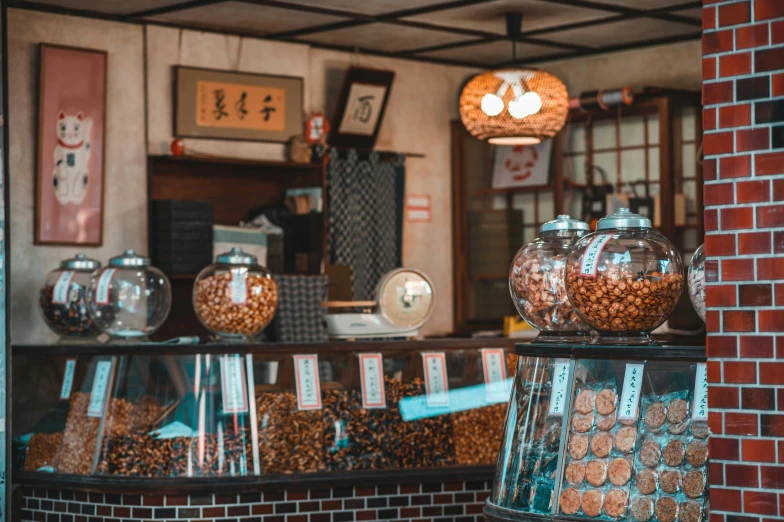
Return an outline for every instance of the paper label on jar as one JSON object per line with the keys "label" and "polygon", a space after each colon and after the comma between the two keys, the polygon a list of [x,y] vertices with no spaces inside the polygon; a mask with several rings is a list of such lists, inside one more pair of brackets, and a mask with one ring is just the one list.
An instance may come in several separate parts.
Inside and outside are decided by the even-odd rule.
{"label": "paper label on jar", "polygon": [[52,300],[53,304],[66,304],[68,300],[71,283],[75,275],[75,271],[61,271],[54,286]]}
{"label": "paper label on jar", "polygon": [[96,284],[95,297],[95,304],[100,305],[109,305],[109,293],[111,282],[117,271],[116,267],[103,270]]}
{"label": "paper label on jar", "polygon": [[295,374],[297,391],[298,410],[316,410],[321,409],[322,405],[320,391],[320,385],[318,369],[318,356],[315,353],[306,355],[294,355]]}
{"label": "paper label on jar", "polygon": [[109,380],[112,368],[112,361],[99,361],[96,365],[96,369],[91,392],[87,415],[91,417],[102,417],[104,408],[105,398],[108,390]]}
{"label": "paper label on jar", "polygon": [[76,358],[70,358],[66,360],[65,369],[63,379],[60,396],[60,400],[66,400],[70,398],[73,382],[76,362]]}
{"label": "paper label on jar", "polygon": [[503,398],[508,397],[508,392],[506,384],[506,374],[505,353],[503,349],[499,348],[486,348],[481,350],[486,395],[487,401],[493,401],[499,398]]}
{"label": "paper label on jar", "polygon": [[639,415],[639,403],[641,392],[644,367],[643,363],[637,364],[626,364],[624,379],[618,418],[621,420],[636,420]]}
{"label": "paper label on jar", "polygon": [[707,394],[708,390],[707,369],[706,363],[697,363],[696,368],[694,395],[694,402],[692,406],[692,421],[708,421],[708,413]]}
{"label": "paper label on jar", "polygon": [[221,376],[222,398],[223,413],[227,414],[242,413],[248,413],[248,400],[244,368],[242,359],[237,356],[224,355],[221,359]]}
{"label": "paper label on jar", "polygon": [[361,374],[362,398],[364,408],[386,408],[386,404],[384,387],[383,364],[382,354],[378,353],[366,353],[359,355],[360,369]]}
{"label": "paper label on jar", "polygon": [[552,390],[548,412],[548,416],[557,417],[563,417],[565,412],[567,396],[567,390],[569,382],[569,371],[570,361],[567,359],[558,359],[554,361],[553,370]]}
{"label": "paper label on jar", "polygon": [[247,306],[247,268],[236,268],[230,270],[231,276],[230,286],[231,292],[231,301],[233,305],[238,305]]}
{"label": "paper label on jar", "polygon": [[427,397],[427,403],[428,407],[434,407],[449,406],[449,400],[448,379],[444,352],[439,352],[435,353],[422,353]]}
{"label": "paper label on jar", "polygon": [[601,253],[607,243],[611,240],[612,236],[611,234],[601,234],[592,239],[585,251],[581,263],[580,272],[580,276],[584,278],[595,278],[597,274],[598,266]]}

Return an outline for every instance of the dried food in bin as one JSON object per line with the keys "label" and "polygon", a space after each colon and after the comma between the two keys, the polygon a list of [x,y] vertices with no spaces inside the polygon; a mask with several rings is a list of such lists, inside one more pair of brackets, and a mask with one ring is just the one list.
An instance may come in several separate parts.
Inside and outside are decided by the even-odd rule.
{"label": "dried food in bin", "polygon": [[262,474],[286,474],[324,470],[324,435],[320,410],[299,410],[296,395],[289,392],[273,393],[261,392],[256,395],[257,418],[259,425],[258,431],[259,451]]}
{"label": "dried food in bin", "polygon": [[631,512],[633,519],[639,522],[647,522],[653,517],[654,511],[654,502],[652,498],[643,496],[641,496],[634,499],[631,504]]}
{"label": "dried food in bin", "polygon": [[596,396],[596,392],[591,389],[585,388],[577,396],[575,400],[575,410],[579,413],[585,415],[593,413],[595,400]]}
{"label": "dried food in bin", "polygon": [[582,483],[585,477],[586,470],[586,466],[584,462],[579,460],[572,460],[566,468],[565,473],[565,477],[568,483],[573,485],[577,485]]}
{"label": "dried food in bin", "polygon": [[605,431],[609,431],[615,426],[616,422],[616,416],[615,412],[605,415],[598,415],[596,418],[596,426],[598,430]]}
{"label": "dried food in bin", "polygon": [[613,445],[613,436],[606,432],[596,432],[591,439],[591,451],[595,457],[603,458],[609,455]]}
{"label": "dried food in bin", "polygon": [[700,440],[692,440],[686,448],[686,459],[694,468],[704,465],[707,461],[708,453],[708,447],[706,443]]}
{"label": "dried food in bin", "polygon": [[608,471],[608,476],[612,484],[616,486],[623,486],[630,480],[632,472],[632,467],[629,461],[625,458],[616,458],[610,463]]}
{"label": "dried food in bin", "polygon": [[677,519],[678,513],[678,503],[671,497],[664,496],[657,499],[655,505],[655,513],[659,521],[660,522],[673,522]]}
{"label": "dried food in bin", "polygon": [[660,484],[662,491],[672,494],[677,493],[681,485],[681,473],[677,470],[671,470],[662,470],[660,474]]}
{"label": "dried food in bin", "polygon": [[683,478],[682,487],[685,494],[690,498],[695,498],[699,497],[704,493],[705,485],[705,481],[703,473],[695,470],[687,473]]}
{"label": "dried food in bin", "polygon": [[589,443],[589,439],[587,435],[581,434],[572,434],[568,447],[569,452],[572,458],[576,460],[584,458],[587,454]]}
{"label": "dried food in bin", "polygon": [[697,438],[703,439],[708,438],[710,434],[710,430],[707,421],[692,421],[690,428],[693,436]]}
{"label": "dried food in bin", "polygon": [[670,401],[667,410],[667,421],[671,423],[681,423],[687,416],[689,409],[688,402],[679,398],[675,398]]}
{"label": "dried food in bin", "polygon": [[658,480],[657,473],[653,470],[646,468],[644,468],[637,471],[636,476],[636,485],[641,494],[650,494],[656,491],[658,484]]}
{"label": "dried food in bin", "polygon": [[596,410],[601,415],[609,415],[615,412],[617,401],[617,396],[613,390],[609,389],[604,389],[597,395],[596,402]]}
{"label": "dried food in bin", "polygon": [[637,432],[635,428],[630,426],[626,426],[617,430],[615,437],[615,448],[622,453],[629,453],[633,448],[635,444],[637,436]]}
{"label": "dried food in bin", "polygon": [[572,419],[572,428],[576,431],[582,433],[588,432],[592,428],[594,420],[594,415],[592,411],[591,413],[587,414],[583,414],[577,413],[573,414]]}
{"label": "dried food in bin", "polygon": [[506,415],[506,404],[502,403],[454,413],[452,418],[454,433],[455,459],[457,464],[467,465],[492,464],[496,463],[503,433],[502,429]]}
{"label": "dried food in bin", "polygon": [[644,423],[649,428],[656,429],[662,427],[665,423],[667,412],[666,408],[663,402],[655,402],[648,406],[644,415]]}
{"label": "dried food in bin", "polygon": [[697,502],[693,500],[688,500],[680,504],[678,517],[679,517],[680,522],[700,522],[702,515],[702,506]]}
{"label": "dried food in bin", "polygon": [[567,488],[561,493],[559,505],[561,511],[567,515],[571,515],[577,513],[581,507],[582,497],[579,491],[575,488]]}
{"label": "dried food in bin", "polygon": [[88,308],[88,291],[92,273],[100,267],[100,262],[89,258],[82,254],[78,254],[72,258],[66,259],[61,262],[58,268],[48,273],[44,284],[39,293],[39,309],[44,321],[53,332],[63,337],[95,337],[101,332],[89,315]]}
{"label": "dried food in bin", "polygon": [[641,463],[649,468],[653,468],[657,467],[661,459],[661,446],[653,439],[648,437],[639,449],[639,458]]}
{"label": "dried food in bin", "polygon": [[614,518],[621,518],[627,511],[628,498],[629,496],[628,491],[620,489],[612,489],[606,493],[604,501],[604,509],[607,515]]}
{"label": "dried food in bin", "polygon": [[666,465],[673,467],[677,467],[682,464],[685,454],[685,448],[683,443],[679,440],[672,440],[666,444],[662,451],[663,460]]}
{"label": "dried food in bin", "polygon": [[24,471],[35,471],[41,468],[46,467],[57,468],[57,458],[63,439],[63,432],[56,432],[54,433],[36,433],[31,436],[27,444],[27,450],[25,456]]}
{"label": "dried food in bin", "polygon": [[598,517],[601,513],[604,501],[604,495],[601,489],[590,489],[584,492],[582,500],[582,509],[585,514],[590,517]]}
{"label": "dried food in bin", "polygon": [[602,460],[592,460],[586,464],[586,480],[592,485],[597,487],[602,485],[607,481],[608,466],[606,462]]}

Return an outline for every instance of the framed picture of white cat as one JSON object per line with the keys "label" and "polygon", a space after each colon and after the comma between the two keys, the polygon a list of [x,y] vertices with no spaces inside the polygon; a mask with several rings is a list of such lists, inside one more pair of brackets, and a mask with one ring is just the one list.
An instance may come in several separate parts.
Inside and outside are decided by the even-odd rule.
{"label": "framed picture of white cat", "polygon": [[107,55],[105,51],[40,44],[39,111],[34,244],[98,246],[102,244],[104,176],[104,155]]}

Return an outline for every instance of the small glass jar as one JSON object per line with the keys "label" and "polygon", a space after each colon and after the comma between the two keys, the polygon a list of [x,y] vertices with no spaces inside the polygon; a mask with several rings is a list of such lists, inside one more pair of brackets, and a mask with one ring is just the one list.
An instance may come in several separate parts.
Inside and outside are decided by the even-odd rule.
{"label": "small glass jar", "polygon": [[257,258],[235,247],[228,252],[218,255],[214,263],[203,269],[196,278],[193,290],[193,307],[198,318],[204,327],[214,334],[227,339],[250,339],[261,333],[274,317],[277,308],[278,298],[277,286],[269,271],[257,263]]}
{"label": "small glass jar", "polygon": [[43,320],[52,331],[63,338],[82,338],[96,337],[100,332],[90,317],[87,308],[89,286],[92,273],[101,266],[99,261],[88,258],[82,253],[61,262],[59,268],[48,273],[43,286],[40,290],[38,304]]}
{"label": "small glass jar", "polygon": [[565,281],[565,273],[568,256],[575,241],[590,231],[586,222],[571,219],[569,215],[560,215],[555,220],[542,224],[538,237],[520,249],[516,255],[511,266],[509,280],[510,293],[514,304],[521,316],[534,328],[540,332],[534,342],[582,342],[590,332],[590,327],[577,315],[567,297]]}
{"label": "small glass jar", "polygon": [[622,208],[615,213],[599,220],[596,232],[586,235],[576,242],[569,256],[567,271],[567,291],[569,299],[584,321],[598,332],[600,336],[593,341],[598,344],[657,344],[649,334],[666,321],[673,311],[681,295],[684,279],[681,257],[669,240],[652,229],[649,219]]}
{"label": "small glass jar", "polygon": [[102,331],[112,336],[122,338],[135,338],[150,336],[161,326],[169,314],[172,299],[170,282],[162,271],[152,266],[149,258],[138,255],[132,250],[127,250],[121,255],[111,258],[107,267],[93,274],[89,295],[89,312],[92,319]]}
{"label": "small glass jar", "polygon": [[705,257],[703,244],[696,250],[691,259],[688,270],[688,285],[690,298],[694,308],[699,317],[705,322],[706,318],[705,291],[705,273],[704,269]]}

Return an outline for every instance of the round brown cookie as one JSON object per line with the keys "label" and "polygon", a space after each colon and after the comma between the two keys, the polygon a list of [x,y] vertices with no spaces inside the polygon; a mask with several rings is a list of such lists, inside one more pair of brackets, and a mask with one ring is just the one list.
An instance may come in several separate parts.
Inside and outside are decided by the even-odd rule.
{"label": "round brown cookie", "polygon": [[614,412],[608,415],[601,415],[596,417],[596,425],[599,430],[603,431],[607,431],[611,430],[614,426],[616,421],[616,415]]}
{"label": "round brown cookie", "polygon": [[576,460],[582,459],[587,453],[589,442],[588,436],[581,434],[573,434],[569,443],[569,452],[572,458]]}
{"label": "round brown cookie", "polygon": [[608,415],[614,412],[616,407],[616,395],[611,389],[604,389],[597,395],[595,403],[597,412],[602,415]]}
{"label": "round brown cookie", "polygon": [[688,403],[681,399],[673,399],[669,404],[667,411],[667,418],[668,422],[673,423],[680,423],[685,419],[688,412]]}
{"label": "round brown cookie", "polygon": [[659,463],[661,456],[661,449],[658,443],[652,440],[649,440],[644,443],[640,449],[639,456],[641,462],[646,466],[652,468],[656,467]]}
{"label": "round brown cookie", "polygon": [[646,425],[652,428],[659,428],[664,424],[666,417],[666,408],[662,402],[656,402],[649,406],[645,414],[644,421]]}
{"label": "round brown cookie", "polygon": [[572,461],[567,467],[565,471],[565,475],[566,479],[569,484],[576,485],[582,483],[584,479],[586,470],[585,469],[585,463],[581,461]]}
{"label": "round brown cookie", "polygon": [[688,419],[678,423],[670,423],[668,427],[668,431],[673,434],[679,435],[684,433],[687,429],[689,425]]}
{"label": "round brown cookie", "polygon": [[632,450],[636,441],[636,437],[637,433],[635,427],[627,426],[617,430],[615,437],[615,446],[617,450],[623,453],[627,453]]}
{"label": "round brown cookie", "polygon": [[685,446],[680,440],[672,440],[663,448],[663,459],[666,464],[673,467],[680,466],[683,461],[685,454]]}
{"label": "round brown cookie", "polygon": [[700,471],[691,471],[684,476],[682,485],[684,493],[691,498],[696,498],[702,495],[704,491],[704,477]]}
{"label": "round brown cookie", "polygon": [[708,452],[708,448],[705,442],[698,440],[692,440],[688,445],[686,449],[686,457],[689,463],[694,467],[699,467],[707,462]]}
{"label": "round brown cookie", "polygon": [[606,495],[604,501],[604,508],[607,515],[616,518],[621,517],[627,510],[628,492],[618,489],[611,489]]}
{"label": "round brown cookie", "polygon": [[660,485],[662,490],[667,493],[674,494],[679,490],[681,482],[681,475],[679,471],[675,470],[665,470],[660,473]]}
{"label": "round brown cookie", "polygon": [[594,403],[596,395],[594,391],[587,389],[583,389],[577,396],[575,400],[575,410],[581,414],[585,414],[592,413],[594,408]]}
{"label": "round brown cookie", "polygon": [[608,470],[608,476],[612,484],[619,486],[626,484],[630,480],[632,469],[631,464],[624,458],[615,458],[610,464]]}
{"label": "round brown cookie", "polygon": [[584,493],[582,501],[582,509],[585,514],[590,517],[597,517],[601,512],[603,501],[603,496],[602,491],[595,489],[590,489]]}
{"label": "round brown cookie", "polygon": [[688,501],[681,503],[679,507],[679,520],[682,522],[700,522],[702,515],[702,510],[700,505],[697,501],[689,500]]}
{"label": "round brown cookie", "polygon": [[678,511],[678,505],[674,499],[670,497],[661,497],[656,501],[655,508],[655,513],[659,520],[659,522],[674,522],[677,517]]}
{"label": "round brown cookie", "polygon": [[644,468],[637,472],[636,479],[636,485],[641,494],[650,494],[656,491],[657,485],[657,477],[656,472],[650,469]]}
{"label": "round brown cookie", "polygon": [[693,436],[697,438],[707,438],[710,434],[710,430],[707,422],[703,421],[691,422],[691,431]]}
{"label": "round brown cookie", "polygon": [[579,510],[581,503],[581,496],[578,490],[574,488],[567,488],[561,493],[559,506],[562,512],[569,515],[575,514]]}
{"label": "round brown cookie", "polygon": [[[636,417],[635,419],[624,419],[620,420],[620,423],[625,426],[635,426],[637,422],[637,421]],[[635,414],[635,418],[636,416],[638,414]]]}
{"label": "round brown cookie", "polygon": [[602,458],[607,457],[612,449],[613,439],[609,433],[603,432],[599,432],[594,434],[591,440],[591,450],[594,456]]}
{"label": "round brown cookie", "polygon": [[607,465],[604,461],[595,460],[590,462],[586,466],[586,480],[592,485],[597,487],[602,485],[606,482],[607,476]]}
{"label": "round brown cookie", "polygon": [[654,511],[654,505],[653,500],[647,497],[638,497],[632,502],[631,509],[632,515],[634,519],[640,522],[646,522],[652,518]]}
{"label": "round brown cookie", "polygon": [[593,411],[587,414],[581,414],[577,413],[573,415],[572,422],[573,429],[578,432],[583,433],[589,431],[593,425],[594,417]]}

